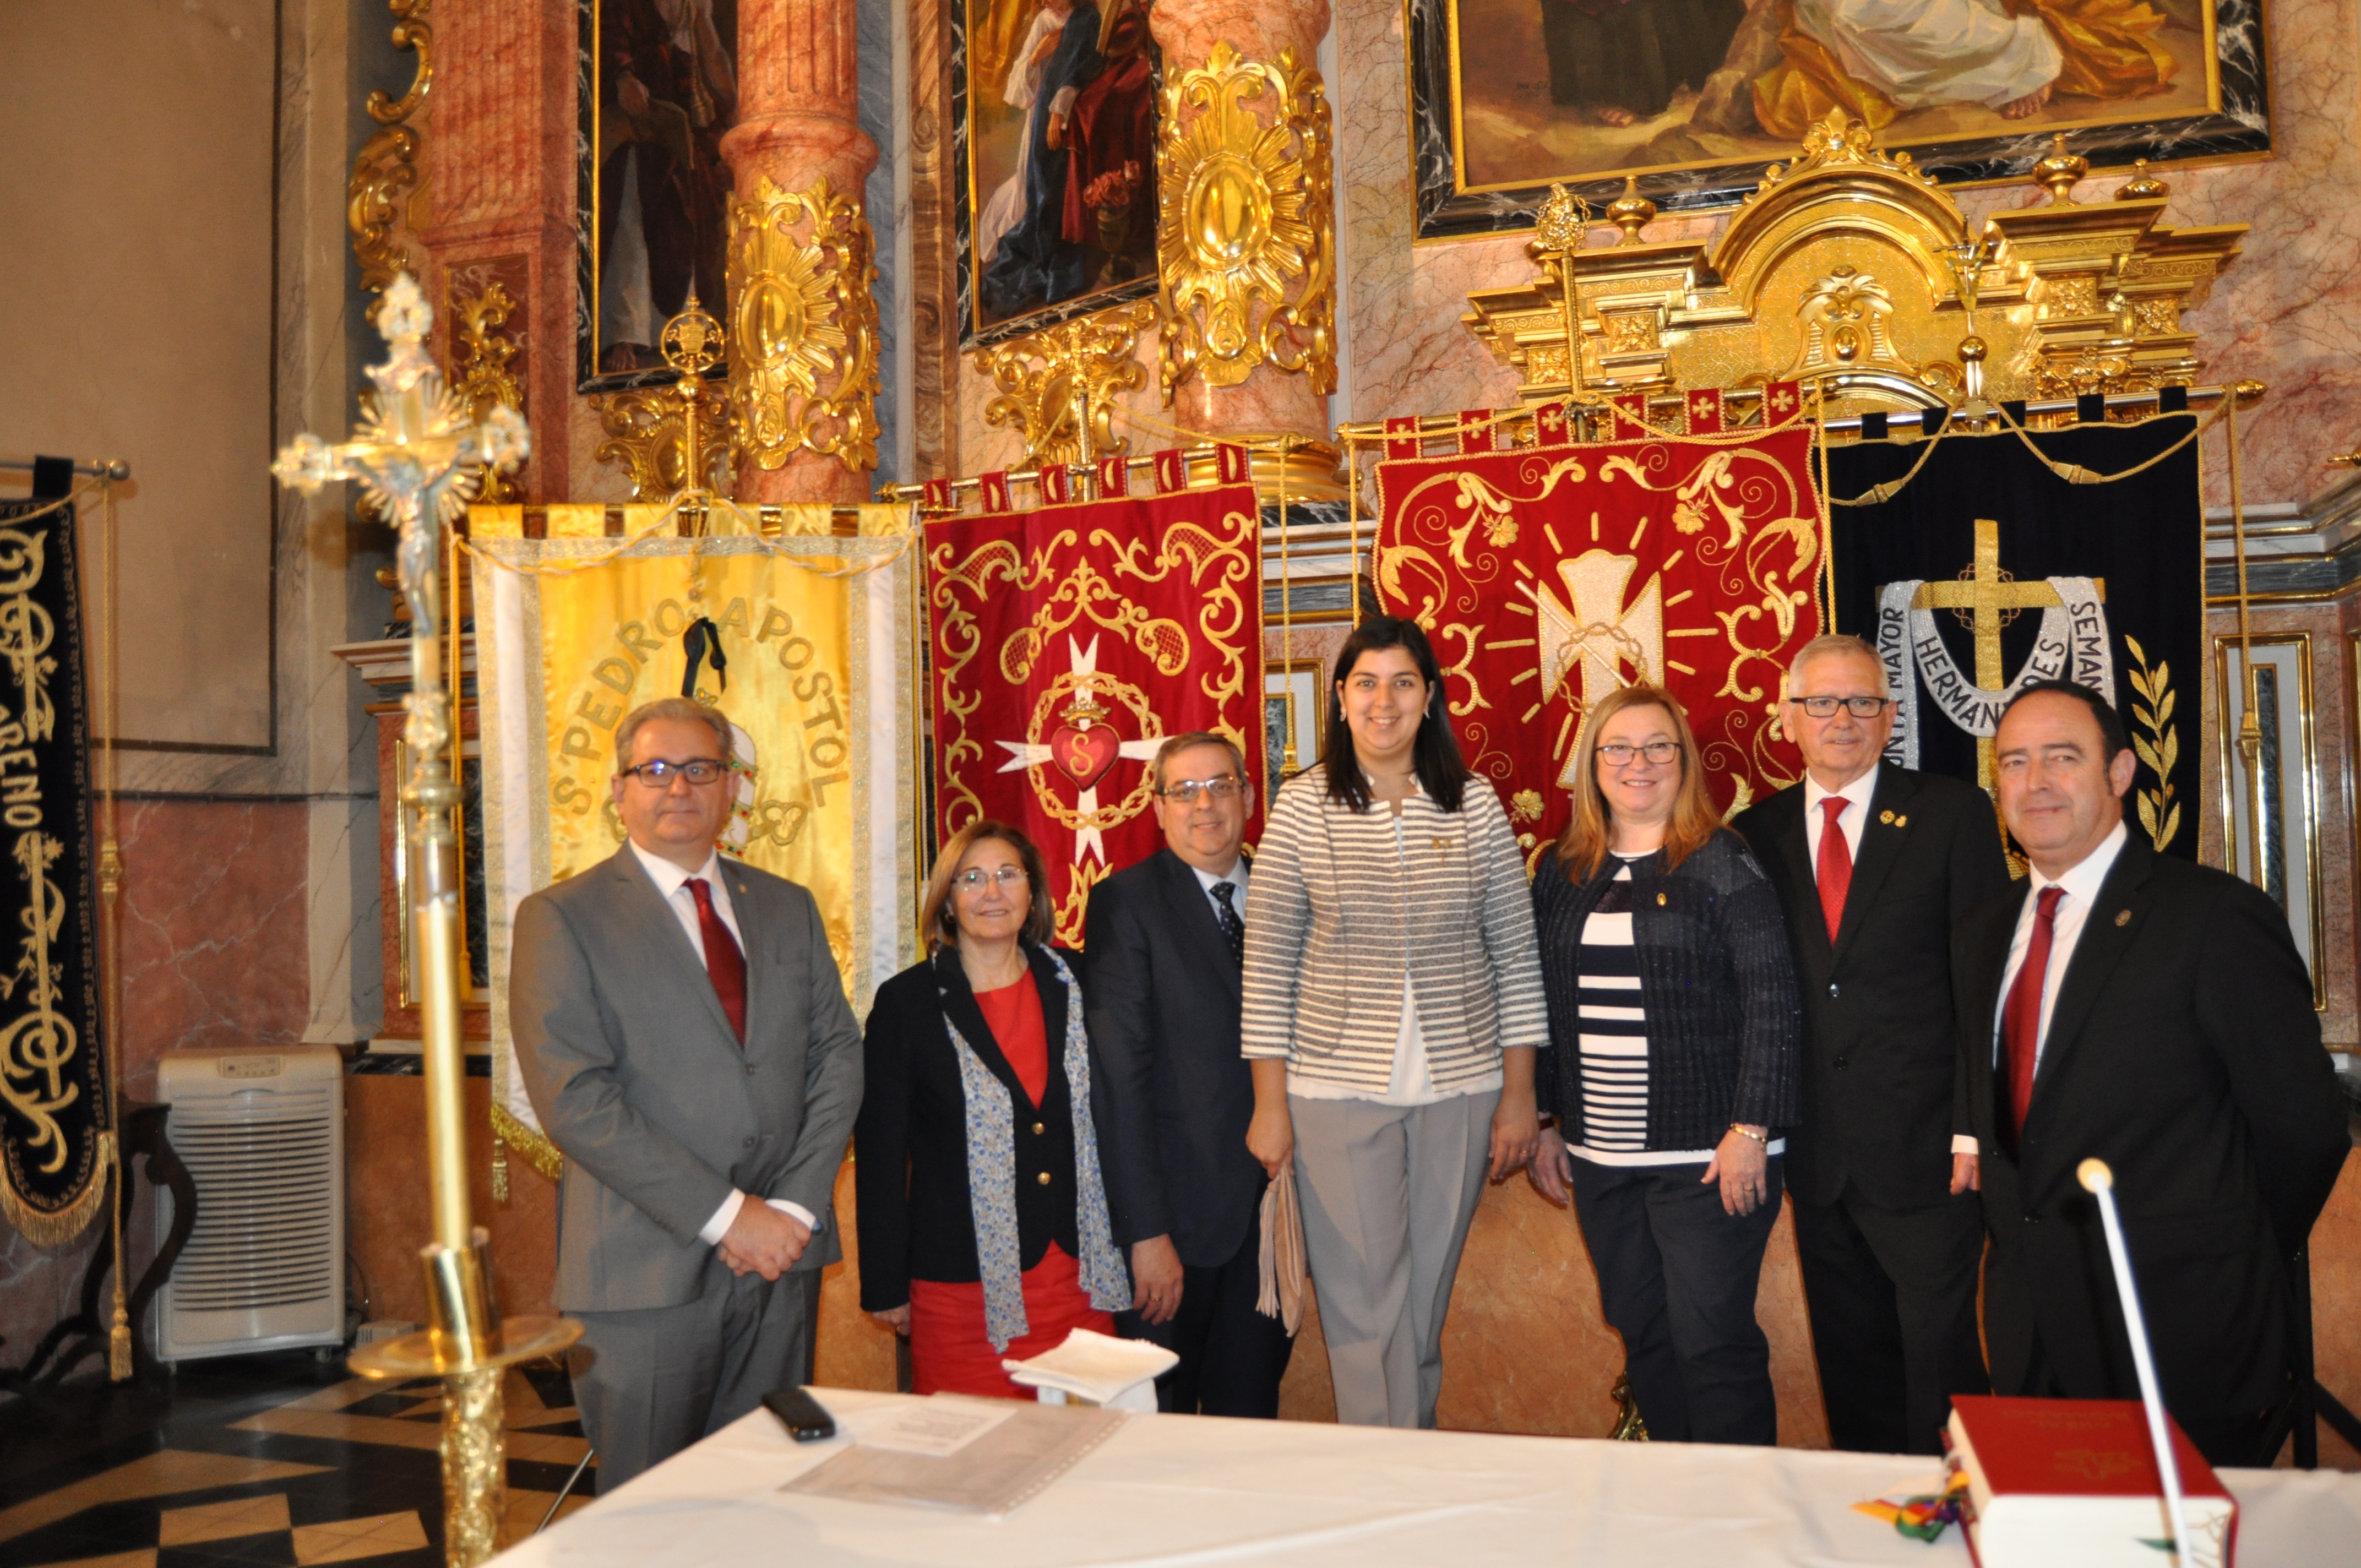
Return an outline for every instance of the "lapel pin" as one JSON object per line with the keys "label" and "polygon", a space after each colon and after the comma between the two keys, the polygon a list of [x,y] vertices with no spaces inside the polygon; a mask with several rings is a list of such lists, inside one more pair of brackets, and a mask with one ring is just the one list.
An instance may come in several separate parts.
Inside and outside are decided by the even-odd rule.
{"label": "lapel pin", "polygon": [[1881,813],[1879,820],[1883,824],[1891,825],[1895,822],[1895,814],[1889,809]]}
{"label": "lapel pin", "polygon": [[1668,902],[1665,893],[1659,892],[1656,896],[1656,902],[1660,907],[1666,906]]}
{"label": "lapel pin", "polygon": [[1894,819],[1894,825],[1898,828],[1906,828],[1907,820],[1906,815],[1897,815]]}
{"label": "lapel pin", "polygon": [[2115,917],[2114,924],[2119,927],[2127,926],[2131,918],[2131,911],[2127,908],[2119,912]]}

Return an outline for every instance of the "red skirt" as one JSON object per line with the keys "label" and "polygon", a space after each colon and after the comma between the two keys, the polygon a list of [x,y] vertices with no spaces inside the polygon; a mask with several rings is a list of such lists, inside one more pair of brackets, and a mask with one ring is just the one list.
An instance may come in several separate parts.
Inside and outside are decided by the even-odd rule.
{"label": "red skirt", "polygon": [[1023,1360],[1053,1349],[1076,1327],[1112,1335],[1115,1330],[1111,1314],[1093,1308],[1079,1281],[1078,1263],[1052,1241],[1040,1262],[1022,1274],[1022,1291],[1029,1332],[1010,1343],[1005,1352],[995,1351],[986,1337],[984,1291],[982,1282],[953,1283],[912,1279],[910,1342],[914,1394],[946,1392],[1031,1400],[1035,1392],[1014,1383],[1002,1367],[1002,1358]]}

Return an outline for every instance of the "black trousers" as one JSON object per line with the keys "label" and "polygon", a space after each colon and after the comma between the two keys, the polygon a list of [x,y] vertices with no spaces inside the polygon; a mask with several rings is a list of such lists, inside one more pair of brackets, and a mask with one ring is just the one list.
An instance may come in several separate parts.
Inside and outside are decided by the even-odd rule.
{"label": "black trousers", "polygon": [[1977,1296],[1984,1238],[1979,1199],[1971,1192],[1924,1207],[1890,1208],[1872,1201],[1850,1180],[1831,1205],[1796,1201],[1794,1216],[1806,1296],[1833,1446],[1843,1451],[1938,1454],[1951,1395],[1991,1391],[1977,1326]]}
{"label": "black trousers", "polygon": [[1176,1352],[1180,1363],[1157,1380],[1159,1411],[1275,1420],[1280,1386],[1294,1343],[1276,1316],[1266,1316],[1255,1310],[1260,1288],[1259,1224],[1249,1224],[1238,1252],[1219,1266],[1185,1266],[1180,1303],[1173,1318],[1161,1324],[1146,1324],[1134,1310],[1115,1315],[1121,1337],[1148,1341]]}
{"label": "black trousers", "polygon": [[[2192,1417],[2167,1409],[2173,1420],[2212,1467],[2269,1468],[2277,1460],[2277,1452],[2262,1453],[2260,1442],[2273,1412],[2269,1410],[2225,1417]],[[2037,1331],[2034,1334],[2025,1387],[2009,1391],[2023,1397],[2071,1398],[2052,1371]]]}
{"label": "black trousers", "polygon": [[1776,1400],[1769,1372],[1768,1343],[1754,1313],[1763,1256],[1781,1208],[1783,1160],[1774,1155],[1766,1165],[1767,1199],[1750,1215],[1730,1215],[1722,1206],[1719,1183],[1702,1183],[1703,1164],[1620,1168],[1576,1158],[1571,1163],[1578,1219],[1598,1275],[1604,1315],[1623,1339],[1631,1393],[1653,1440],[1772,1445],[1777,1439]]}

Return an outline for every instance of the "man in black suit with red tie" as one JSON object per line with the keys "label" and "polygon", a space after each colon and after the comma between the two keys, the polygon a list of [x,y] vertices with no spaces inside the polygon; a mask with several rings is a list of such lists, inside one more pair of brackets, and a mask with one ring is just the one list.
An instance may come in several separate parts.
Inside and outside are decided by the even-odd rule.
{"label": "man in black suit with red tie", "polygon": [[1154,762],[1157,817],[1168,847],[1093,889],[1086,924],[1086,1005],[1103,1167],[1116,1240],[1129,1248],[1136,1308],[1117,1317],[1119,1332],[1165,1345],[1181,1358],[1157,1386],[1160,1410],[1273,1419],[1293,1342],[1277,1318],[1259,1314],[1259,1203],[1268,1179],[1244,1141],[1255,1108],[1251,1077],[1239,1047],[1247,865],[1241,846],[1251,801],[1242,754],[1227,738],[1200,731],[1167,740]]}
{"label": "man in black suit with red tie", "polygon": [[1787,1171],[1801,1266],[1832,1441],[1839,1450],[1937,1453],[1951,1395],[1988,1388],[1974,1313],[1983,1237],[1973,1186],[1978,1166],[1960,1094],[1950,952],[1955,920],[2009,886],[1991,800],[1969,784],[1881,762],[1894,720],[1882,660],[1859,638],[1828,635],[1806,646],[1790,668],[1783,722],[1805,755],[1806,777],[1735,818],[1782,896],[1806,1024],[1805,1121],[1788,1135]]}
{"label": "man in black suit with red tie", "polygon": [[2079,685],[2032,683],[2004,710],[1995,739],[2000,807],[2032,864],[2029,879],[1963,921],[1955,948],[1969,1106],[1983,1157],[1982,1202],[1993,1245],[1986,1279],[1985,1321],[1996,1391],[2009,1395],[2130,1399],[2141,1397],[2099,1217],[2075,1171],[2090,1157],[2108,1163],[2165,1405],[2212,1464],[2269,1464],[2258,1447],[2269,1407],[2284,1398],[2290,1377],[2287,1265],[2305,1243],[2351,1148],[2345,1110],[2322,1039],[2309,977],[2280,910],[2262,892],[2225,873],[2158,853],[2122,814],[2136,763],[2115,709]]}

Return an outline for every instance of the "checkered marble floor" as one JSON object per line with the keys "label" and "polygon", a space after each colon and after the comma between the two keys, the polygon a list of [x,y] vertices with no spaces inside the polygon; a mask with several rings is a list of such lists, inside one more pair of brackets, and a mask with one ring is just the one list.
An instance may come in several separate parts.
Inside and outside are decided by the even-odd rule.
{"label": "checkered marble floor", "polygon": [[[216,1568],[222,1564],[370,1563],[380,1568],[431,1568],[440,1563],[439,1388],[431,1381],[394,1385],[347,1376],[300,1356],[192,1365],[170,1383],[148,1389],[84,1381],[47,1395],[0,1401],[0,1568]],[[552,1365],[512,1371],[506,1387],[510,1491],[507,1541],[520,1539],[537,1526],[586,1449],[564,1372]],[[583,1506],[595,1487],[595,1464],[567,1499],[564,1512]]]}

